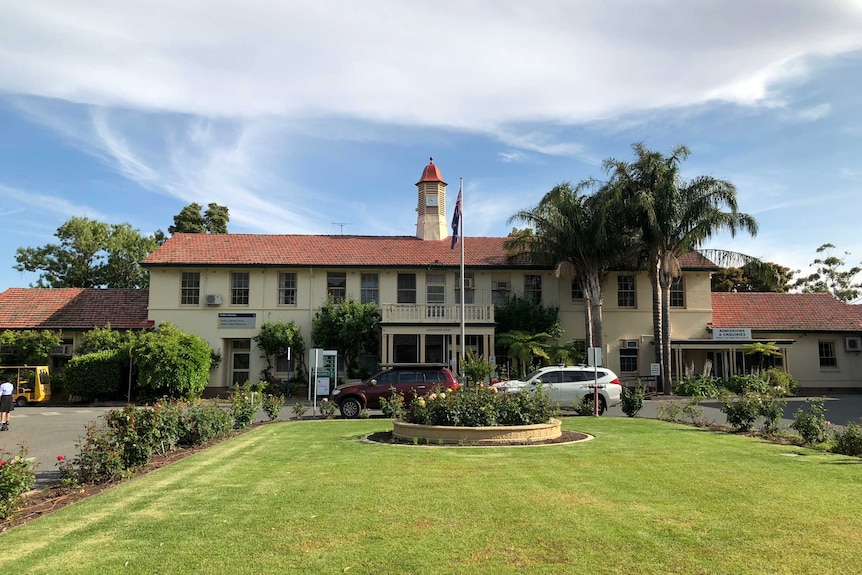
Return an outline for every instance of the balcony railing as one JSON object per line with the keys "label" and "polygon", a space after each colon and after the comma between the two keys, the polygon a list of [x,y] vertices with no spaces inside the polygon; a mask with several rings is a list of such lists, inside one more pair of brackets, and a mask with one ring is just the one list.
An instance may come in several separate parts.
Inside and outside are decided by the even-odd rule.
{"label": "balcony railing", "polygon": [[[458,323],[461,319],[461,306],[457,304],[450,305],[442,304],[381,304],[382,323]],[[466,304],[464,308],[465,322],[476,323],[494,323],[494,305],[476,305]]]}

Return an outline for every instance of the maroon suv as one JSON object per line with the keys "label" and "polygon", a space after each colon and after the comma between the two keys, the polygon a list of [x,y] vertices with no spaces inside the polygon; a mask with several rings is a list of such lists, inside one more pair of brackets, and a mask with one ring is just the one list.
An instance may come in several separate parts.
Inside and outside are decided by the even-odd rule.
{"label": "maroon suv", "polygon": [[393,388],[408,400],[413,397],[413,392],[420,396],[430,392],[435,387],[446,388],[457,382],[447,367],[440,365],[398,365],[379,373],[367,380],[360,383],[351,383],[338,386],[332,393],[333,399],[339,407],[342,416],[346,418],[356,418],[363,409],[375,409],[381,407],[380,398],[391,398]]}

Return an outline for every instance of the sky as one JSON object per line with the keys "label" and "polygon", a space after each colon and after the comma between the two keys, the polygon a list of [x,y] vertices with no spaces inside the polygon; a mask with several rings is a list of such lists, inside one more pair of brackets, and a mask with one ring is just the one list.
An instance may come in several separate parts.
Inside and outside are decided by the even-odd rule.
{"label": "sky", "polygon": [[503,236],[520,223],[509,221],[513,213],[532,207],[557,183],[604,177],[603,159],[631,160],[636,141],[665,154],[682,144],[692,153],[682,166],[682,177],[712,176],[735,183],[739,209],[758,220],[758,236],[719,234],[702,247],[741,252],[809,274],[818,247],[829,242],[850,267],[862,258],[862,0],[535,0],[338,1],[195,0],[0,0],[0,285],[0,290],[34,284],[39,275],[14,270],[16,249],[56,243],[56,229],[75,215],[118,225],[127,222],[144,234],[167,229],[184,205],[217,203],[229,207],[231,233],[415,235],[417,183],[431,156],[448,184],[448,218],[463,177],[465,236]]}

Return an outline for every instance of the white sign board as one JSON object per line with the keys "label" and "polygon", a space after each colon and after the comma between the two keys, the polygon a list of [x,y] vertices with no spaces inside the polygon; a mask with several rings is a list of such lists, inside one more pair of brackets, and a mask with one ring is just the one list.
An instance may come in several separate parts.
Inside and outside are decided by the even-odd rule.
{"label": "white sign board", "polygon": [[751,328],[714,328],[713,333],[713,339],[718,340],[751,340],[752,338]]}
{"label": "white sign board", "polygon": [[319,396],[328,396],[330,392],[330,377],[318,377],[316,381],[316,394]]}
{"label": "white sign board", "polygon": [[587,349],[587,357],[588,365],[596,367],[602,366],[602,353],[600,347],[591,347]]}
{"label": "white sign board", "polygon": [[650,366],[650,375],[653,376],[659,376],[660,374],[660,364],[658,363],[651,363]]}

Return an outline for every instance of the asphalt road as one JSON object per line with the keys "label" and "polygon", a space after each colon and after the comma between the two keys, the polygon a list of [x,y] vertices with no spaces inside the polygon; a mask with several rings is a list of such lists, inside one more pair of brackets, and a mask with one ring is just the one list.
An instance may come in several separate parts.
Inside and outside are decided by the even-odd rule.
{"label": "asphalt road", "polygon": [[[3,458],[18,454],[20,445],[24,444],[28,450],[28,456],[36,463],[37,489],[46,487],[58,482],[57,456],[62,455],[72,460],[78,453],[77,445],[84,432],[87,424],[114,407],[77,406],[15,407],[11,415],[9,431],[0,432],[0,450]],[[826,408],[826,418],[834,425],[845,425],[850,422],[862,423],[862,394],[827,395]],[[661,402],[674,402],[682,406],[688,402],[688,398],[674,397],[656,397],[645,401],[639,417],[658,418]],[[717,401],[706,400],[699,404],[703,409],[702,419],[722,425],[727,421]],[[794,397],[789,399],[781,424],[786,429],[793,421],[793,415],[799,407],[805,409],[807,397]],[[281,411],[280,420],[293,419],[292,405],[288,404]],[[609,408],[605,416],[625,417],[620,406]],[[372,417],[383,417],[379,410],[371,410]],[[263,412],[258,413],[258,420],[264,420]],[[313,415],[310,409],[304,417],[308,418]]]}

